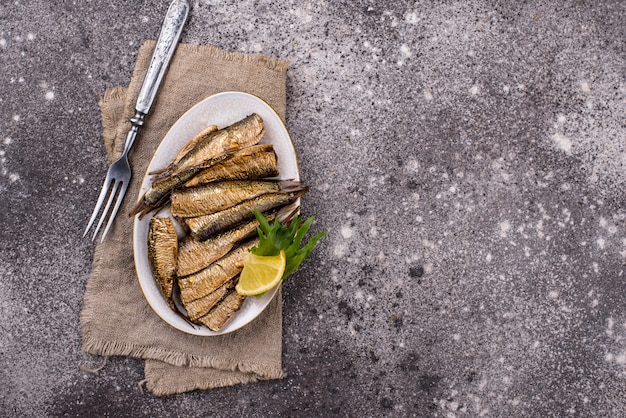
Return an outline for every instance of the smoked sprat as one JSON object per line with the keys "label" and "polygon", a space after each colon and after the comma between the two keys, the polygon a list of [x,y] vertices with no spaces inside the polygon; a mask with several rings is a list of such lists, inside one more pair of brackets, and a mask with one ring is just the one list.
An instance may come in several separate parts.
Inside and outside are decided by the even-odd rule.
{"label": "smoked sprat", "polygon": [[[290,220],[296,212],[295,201],[309,189],[296,181],[281,181],[274,178],[279,174],[276,155],[271,144],[259,144],[265,133],[261,117],[254,113],[222,129],[215,126],[207,127],[184,146],[167,166],[153,173],[151,186],[130,213],[142,217],[151,212],[162,211],[151,219],[148,237],[148,255],[154,278],[166,302],[176,313],[184,315],[188,321],[218,331],[230,320],[246,298],[234,290],[242,269],[245,254],[258,243],[257,230],[260,225],[254,214],[255,209],[262,212],[268,220]],[[174,223],[181,226],[177,235]],[[163,208],[169,208],[169,214],[164,215]]]}

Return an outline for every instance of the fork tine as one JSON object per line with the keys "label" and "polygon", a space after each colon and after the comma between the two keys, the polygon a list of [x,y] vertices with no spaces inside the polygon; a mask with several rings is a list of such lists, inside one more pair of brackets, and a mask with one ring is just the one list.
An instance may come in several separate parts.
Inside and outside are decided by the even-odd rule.
{"label": "fork tine", "polygon": [[[107,234],[113,222],[120,207],[128,187],[128,181],[121,182],[122,186],[117,198],[116,203],[110,215],[106,226],[101,238],[101,242],[103,242],[105,237]],[[117,183],[118,185],[121,183]]]}
{"label": "fork tine", "polygon": [[95,220],[105,198],[109,189],[110,189],[111,180],[107,174],[107,179],[106,177],[100,194],[91,217],[88,223],[87,227],[84,232],[83,237],[85,237],[93,224]]}
{"label": "fork tine", "polygon": [[116,192],[118,188],[120,183],[119,182],[115,182],[112,189],[110,194],[106,206],[103,211],[95,231],[92,237],[92,241],[94,240],[98,233],[106,217],[114,197],[116,196]]}

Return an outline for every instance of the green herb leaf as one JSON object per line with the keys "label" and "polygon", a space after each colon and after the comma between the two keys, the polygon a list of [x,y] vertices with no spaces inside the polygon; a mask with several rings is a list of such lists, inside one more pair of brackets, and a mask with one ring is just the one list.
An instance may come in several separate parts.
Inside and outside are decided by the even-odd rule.
{"label": "green herb leaf", "polygon": [[286,265],[283,279],[295,271],[311,252],[317,243],[327,232],[326,229],[313,237],[301,248],[304,237],[310,228],[315,218],[310,216],[306,221],[302,222],[298,214],[296,214],[288,225],[284,225],[276,218],[272,223],[268,222],[261,212],[255,209],[254,213],[260,225],[257,229],[259,239],[259,243],[250,250],[253,254],[266,256],[275,255],[284,249],[286,256]]}

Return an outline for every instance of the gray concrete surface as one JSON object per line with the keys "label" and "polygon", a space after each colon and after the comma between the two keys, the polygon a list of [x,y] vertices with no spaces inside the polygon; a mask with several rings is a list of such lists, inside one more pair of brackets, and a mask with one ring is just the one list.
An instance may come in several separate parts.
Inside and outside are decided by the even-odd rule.
{"label": "gray concrete surface", "polygon": [[79,366],[97,366],[101,360],[81,353],[79,315],[94,246],[81,236],[106,170],[97,102],[105,88],[128,83],[140,42],[157,36],[168,1],[4,1],[0,7],[0,331],[0,416],[253,416],[622,417],[626,412],[626,148],[626,1],[481,1],[412,2],[196,1],[182,41],[289,59],[287,122],[299,156],[302,178],[312,187],[303,210],[331,231],[294,279],[284,285],[284,380],[157,398],[140,391],[143,361],[113,357],[97,376],[80,371]]}

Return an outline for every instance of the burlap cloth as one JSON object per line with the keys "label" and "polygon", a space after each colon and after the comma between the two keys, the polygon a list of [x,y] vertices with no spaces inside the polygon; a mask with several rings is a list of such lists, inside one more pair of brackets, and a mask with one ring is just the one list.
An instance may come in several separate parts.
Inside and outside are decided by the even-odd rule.
{"label": "burlap cloth", "polygon": [[[163,321],[151,310],[140,289],[134,266],[132,235],[133,219],[127,215],[137,199],[139,187],[152,155],[168,130],[185,111],[206,97],[222,91],[241,91],[253,94],[265,100],[284,118],[286,103],[286,72],[288,63],[261,56],[227,52],[214,47],[179,44],[158,95],[130,154],[133,178],[121,209],[104,242],[96,246],[92,271],[87,283],[81,317],[84,352],[103,356],[131,356],[145,359],[145,387],[156,396],[284,377],[281,363],[282,343],[282,309],[280,292],[267,309],[250,324],[236,332],[216,337],[201,337],[180,332]],[[155,44],[147,40],[140,49],[129,88],[118,87],[106,91],[100,99],[103,127],[103,137],[110,161],[114,160],[121,152],[134,110],[134,105]]]}

